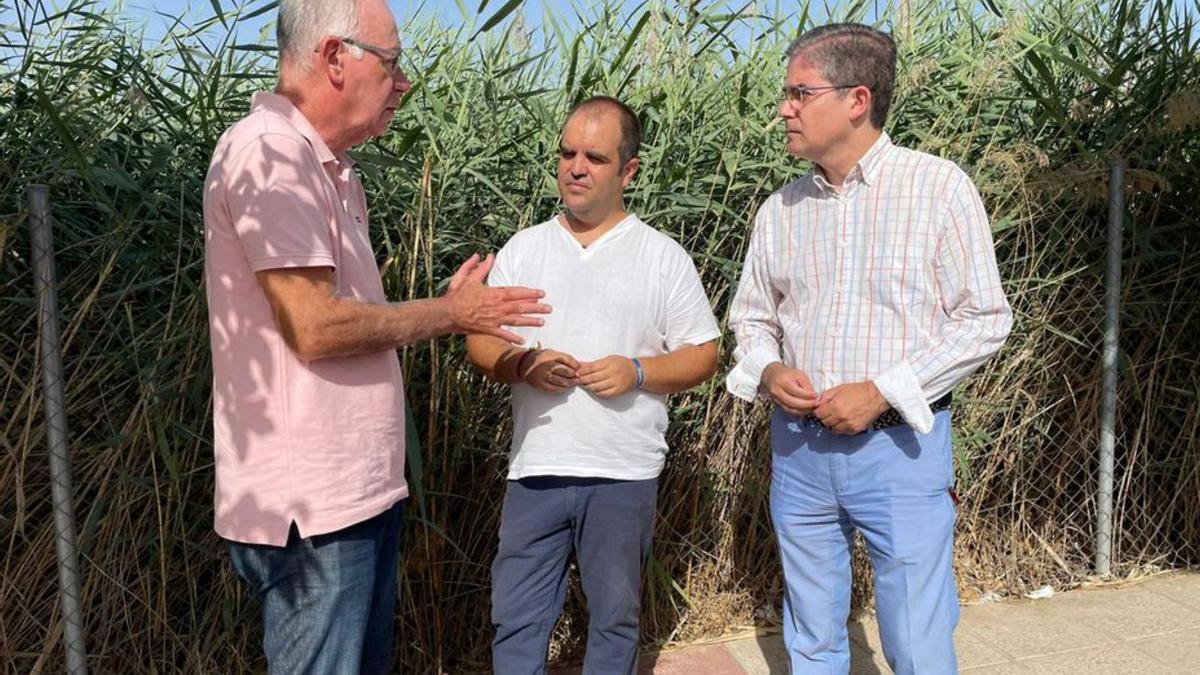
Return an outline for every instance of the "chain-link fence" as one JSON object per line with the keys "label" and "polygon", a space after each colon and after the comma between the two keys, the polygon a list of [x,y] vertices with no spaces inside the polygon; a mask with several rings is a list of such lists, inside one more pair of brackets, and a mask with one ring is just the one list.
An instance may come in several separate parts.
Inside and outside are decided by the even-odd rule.
{"label": "chain-link fence", "polygon": [[[1064,589],[1092,575],[1095,552],[1105,289],[1107,156],[1122,142],[1130,162],[1115,427],[1112,571],[1118,575],[1200,562],[1199,253],[1195,232],[1200,116],[1194,38],[1123,2],[1133,16],[1112,18],[1095,2],[1013,12],[1000,23],[944,3],[913,14],[893,127],[897,142],[957,160],[976,181],[997,225],[998,260],[1018,321],[1005,349],[956,392],[955,451],[961,497],[958,571],[963,594],[1024,592],[1048,583]],[[5,195],[38,180],[51,183],[60,220],[65,402],[73,435],[84,614],[94,671],[238,672],[262,669],[257,606],[236,577],[212,528],[210,369],[202,286],[201,194],[215,135],[244,111],[249,86],[274,80],[264,65],[192,41],[198,30],[171,38],[178,49],[154,53],[91,11],[63,12],[61,29],[0,80]],[[455,32],[430,29],[405,41],[427,79],[405,111],[405,129],[371,147],[361,161],[367,181],[391,298],[427,297],[466,253],[503,243],[507,232],[554,206],[543,172],[556,141],[559,92],[544,89],[559,71],[525,55],[468,50]],[[604,75],[649,113],[647,155],[630,203],[694,253],[719,316],[729,301],[755,207],[799,169],[781,155],[778,125],[765,122],[781,76],[762,53],[726,51],[714,16],[681,2],[678,21],[651,20],[637,45],[614,23],[557,42],[597,47],[555,51],[560,64],[578,60],[580,80]],[[405,350],[405,373],[425,448],[412,469],[413,497],[397,621],[397,660],[420,672],[487,669],[488,561],[494,550],[510,421],[503,392],[482,382],[464,361],[459,340]],[[774,620],[782,583],[768,511],[770,454],[765,405],[742,406],[717,383],[672,399],[671,453],[661,486],[654,554],[647,567],[642,624],[647,645],[714,635],[734,625]],[[23,208],[0,212],[0,355],[0,539],[7,545],[0,585],[0,670],[52,670],[62,642],[47,442],[36,363],[37,343]],[[581,649],[581,598],[575,593],[556,640],[555,655]],[[864,573],[855,589],[860,607],[869,589]],[[489,115],[446,115],[485,106]]]}
{"label": "chain-link fence", "polygon": [[[960,592],[969,600],[985,594],[1020,595],[1048,585],[1062,591],[1096,576],[1106,313],[1108,166],[1087,177],[1089,188],[1072,198],[1050,192],[1037,213],[997,234],[1001,272],[1018,320],[1005,348],[956,392],[953,442],[960,506],[956,552]],[[1170,223],[1181,204],[1167,193],[1146,190],[1136,173],[1123,184],[1128,197],[1119,299],[1121,326],[1116,362],[1110,573],[1118,578],[1200,563],[1200,373],[1198,293],[1200,289],[1200,251],[1194,236],[1172,238],[1167,252],[1156,239],[1158,217]],[[660,517],[660,551],[673,552],[670,542],[709,540],[715,563],[704,571],[713,577],[701,583],[692,577],[691,613],[704,619],[679,631],[683,637],[703,635],[713,617],[774,618],[781,592],[767,509],[770,456],[766,403],[748,408],[721,394],[711,400],[702,431],[688,430],[692,445],[669,459],[665,491],[675,499],[715,487],[715,497],[691,523],[666,512]],[[871,598],[870,568],[861,545],[855,556],[855,607],[866,608]],[[750,598],[729,592],[729,579],[740,579]]]}
{"label": "chain-link fence", "polygon": [[[1063,588],[1095,573],[1102,498],[1098,479],[1102,469],[1106,271],[1106,228],[1101,175],[1094,175],[1083,202],[1067,200],[1055,206],[1059,231],[1035,233],[1059,237],[1048,247],[1024,248],[1019,234],[1005,238],[1003,262],[1015,310],[1022,315],[1004,353],[968,385],[955,445],[963,500],[959,546],[962,573],[971,588],[1019,592],[1047,582]],[[1194,238],[1179,237],[1173,255],[1156,254],[1144,228],[1164,205],[1158,197],[1140,192],[1136,176],[1124,183],[1131,196],[1119,294],[1121,327],[1116,359],[1111,557],[1111,572],[1120,575],[1195,563],[1200,555],[1197,527],[1200,493],[1197,385],[1200,381],[1195,336],[1200,334],[1195,295],[1200,275]]]}
{"label": "chain-link fence", "polygon": [[[1105,321],[1105,208],[1099,203],[1054,202],[1056,231],[1033,230],[1047,215],[1013,227],[998,237],[1002,270],[1018,320],[1005,349],[958,392],[954,445],[961,498],[958,555],[959,586],[967,597],[985,592],[1018,594],[1046,584],[1066,589],[1094,573]],[[1174,208],[1133,185],[1120,299],[1122,325],[1116,409],[1111,571],[1122,576],[1200,561],[1200,470],[1200,412],[1197,403],[1200,366],[1194,337],[1200,334],[1197,294],[1200,284],[1200,252],[1193,237],[1176,238],[1172,255],[1156,255],[1141,227],[1161,208]],[[773,619],[781,588],[767,511],[770,457],[766,405],[742,406],[719,389],[690,393],[676,403],[697,425],[673,429],[679,443],[664,474],[658,540],[647,574],[665,579],[663,586],[686,590],[686,602],[648,602],[644,627],[660,641],[708,635],[736,622]],[[580,648],[582,601],[576,594],[559,629],[555,652],[569,656]],[[864,607],[870,594],[866,561],[858,552],[855,603]],[[1028,246],[1033,237],[1053,241]]]}

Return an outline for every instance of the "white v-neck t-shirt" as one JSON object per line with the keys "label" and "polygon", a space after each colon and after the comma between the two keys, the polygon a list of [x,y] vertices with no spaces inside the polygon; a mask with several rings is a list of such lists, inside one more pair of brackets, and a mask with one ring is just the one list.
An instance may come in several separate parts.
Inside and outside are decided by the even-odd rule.
{"label": "white v-neck t-shirt", "polygon": [[[650,357],[719,338],[719,329],[692,259],[679,244],[631,214],[585,249],[558,218],[516,233],[497,255],[488,283],[492,286],[522,286],[542,289],[552,309],[543,326],[512,328],[530,344],[567,353],[583,363],[612,355]],[[637,390],[604,401],[578,385],[561,394],[544,393],[522,382],[512,384],[513,434],[508,479],[547,475],[639,480],[657,477],[665,462],[667,418],[666,396]]]}

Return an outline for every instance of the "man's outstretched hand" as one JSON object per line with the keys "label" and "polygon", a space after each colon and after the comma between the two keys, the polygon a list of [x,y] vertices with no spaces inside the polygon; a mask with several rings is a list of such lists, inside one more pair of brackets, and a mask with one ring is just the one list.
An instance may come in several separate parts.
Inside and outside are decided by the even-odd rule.
{"label": "man's outstretched hand", "polygon": [[520,287],[489,287],[484,284],[494,264],[494,255],[490,254],[481,261],[477,253],[462,265],[450,280],[449,288],[443,297],[448,303],[453,332],[491,335],[515,344],[522,344],[523,340],[518,334],[505,330],[504,326],[540,326],[544,323],[542,319],[532,315],[550,313],[550,305],[538,302],[544,295],[542,290]]}

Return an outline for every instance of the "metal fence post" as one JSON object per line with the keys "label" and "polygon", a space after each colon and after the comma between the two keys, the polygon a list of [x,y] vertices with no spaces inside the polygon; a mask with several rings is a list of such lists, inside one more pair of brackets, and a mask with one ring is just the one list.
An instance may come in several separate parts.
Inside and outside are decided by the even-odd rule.
{"label": "metal fence post", "polygon": [[1095,564],[1095,570],[1098,575],[1107,576],[1111,571],[1115,434],[1116,392],[1118,373],[1118,345],[1123,237],[1125,160],[1116,158],[1112,163],[1109,187],[1109,208],[1108,212],[1106,290],[1106,315],[1103,357],[1103,385],[1101,406]]}
{"label": "metal fence post", "polygon": [[72,675],[86,675],[85,638],[82,619],[79,569],[70,460],[66,440],[65,392],[61,350],[52,226],[49,210],[48,187],[33,184],[28,190],[33,266],[38,305],[38,318],[47,439],[49,451],[59,590],[64,623],[64,638],[68,673]]}

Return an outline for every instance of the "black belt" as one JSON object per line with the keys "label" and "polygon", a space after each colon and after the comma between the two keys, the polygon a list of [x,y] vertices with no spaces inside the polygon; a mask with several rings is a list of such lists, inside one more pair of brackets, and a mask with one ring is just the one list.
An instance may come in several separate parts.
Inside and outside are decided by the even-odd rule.
{"label": "black belt", "polygon": [[[880,430],[907,423],[901,414],[893,408],[889,408],[867,427],[872,430]],[[930,409],[934,413],[951,408],[952,396],[949,392],[930,404]],[[804,419],[824,426],[815,414],[809,413]]]}

